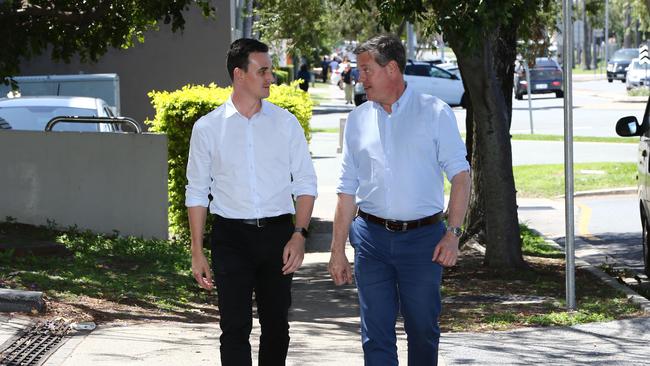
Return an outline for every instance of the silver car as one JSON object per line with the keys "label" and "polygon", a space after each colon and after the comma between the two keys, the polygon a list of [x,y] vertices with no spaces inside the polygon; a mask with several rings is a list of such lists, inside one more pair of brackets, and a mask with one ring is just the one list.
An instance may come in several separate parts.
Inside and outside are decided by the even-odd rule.
{"label": "silver car", "polygon": [[[0,129],[44,131],[47,124],[52,118],[60,116],[107,117],[114,117],[113,112],[105,101],[99,98],[83,97],[43,96],[31,96],[27,97],[0,98]],[[116,132],[120,130],[117,124],[110,123],[80,123],[62,122],[56,124],[53,130],[58,131]]]}

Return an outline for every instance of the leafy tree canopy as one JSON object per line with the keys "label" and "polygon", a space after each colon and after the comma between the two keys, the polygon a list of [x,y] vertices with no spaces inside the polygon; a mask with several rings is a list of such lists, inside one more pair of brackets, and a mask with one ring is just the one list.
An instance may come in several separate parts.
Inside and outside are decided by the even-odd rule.
{"label": "leafy tree canopy", "polygon": [[57,60],[69,61],[73,55],[78,54],[82,61],[95,61],[110,48],[126,48],[133,45],[136,41],[142,42],[144,32],[155,28],[160,21],[171,25],[173,32],[182,29],[185,23],[182,12],[194,4],[200,7],[204,15],[213,15],[215,10],[210,4],[210,0],[116,0],[112,1],[98,0],[0,0],[0,37],[4,45],[0,49],[0,78],[18,75],[20,71],[19,65],[22,60],[50,51],[52,59]]}

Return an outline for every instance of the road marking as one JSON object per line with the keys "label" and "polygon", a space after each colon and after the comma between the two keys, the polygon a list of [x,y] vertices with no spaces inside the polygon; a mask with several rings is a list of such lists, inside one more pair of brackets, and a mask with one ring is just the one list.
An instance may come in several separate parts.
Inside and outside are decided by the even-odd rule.
{"label": "road marking", "polygon": [[578,225],[578,235],[588,240],[598,241],[602,240],[596,236],[592,235],[589,231],[589,225],[592,215],[592,209],[588,206],[584,204],[578,203],[576,202],[577,207],[579,208]]}

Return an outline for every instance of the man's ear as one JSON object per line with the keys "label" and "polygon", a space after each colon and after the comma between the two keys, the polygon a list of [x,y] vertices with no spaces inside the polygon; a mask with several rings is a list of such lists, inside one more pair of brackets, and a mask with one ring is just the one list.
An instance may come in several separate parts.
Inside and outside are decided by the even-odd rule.
{"label": "man's ear", "polygon": [[401,73],[398,65],[396,61],[395,60],[391,60],[387,65],[389,69],[390,74],[399,74]]}
{"label": "man's ear", "polygon": [[235,80],[240,80],[244,78],[245,71],[242,69],[238,67],[234,67],[236,68],[233,71],[233,75]]}

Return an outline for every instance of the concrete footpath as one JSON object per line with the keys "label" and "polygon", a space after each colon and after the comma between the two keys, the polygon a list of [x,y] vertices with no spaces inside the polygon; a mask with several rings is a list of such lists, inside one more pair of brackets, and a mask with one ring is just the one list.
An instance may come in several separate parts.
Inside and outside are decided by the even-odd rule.
{"label": "concrete footpath", "polygon": [[[650,317],[602,323],[594,323],[571,327],[531,328],[505,332],[465,333],[444,333],[441,338],[439,365],[650,365],[648,346],[650,339]],[[363,356],[360,343],[358,309],[355,287],[349,285],[335,288],[327,272],[328,250],[331,233],[315,232],[310,242],[303,266],[294,278],[291,318],[291,343],[287,365],[363,365]],[[92,332],[76,332],[44,364],[50,366],[80,366],[84,365],[109,366],[127,365],[176,366],[212,366],[220,364],[218,342],[220,332],[217,324],[150,321],[143,319],[137,321],[98,325]],[[314,212],[315,220],[322,222],[324,228],[332,220],[336,197],[334,189],[340,155],[336,154],[337,136],[330,134],[314,134],[311,147],[319,180],[319,195]],[[555,220],[548,220],[550,203],[537,200],[519,200],[520,212],[530,226],[550,236],[562,231]],[[0,345],[28,325],[29,321],[19,316],[0,316]],[[400,323],[398,330],[398,352],[403,365],[407,365],[406,338]],[[254,321],[252,344],[255,360],[260,326]],[[348,259],[354,257],[348,246]],[[332,104],[337,110],[338,98]],[[341,91],[340,104],[344,100]]]}

